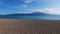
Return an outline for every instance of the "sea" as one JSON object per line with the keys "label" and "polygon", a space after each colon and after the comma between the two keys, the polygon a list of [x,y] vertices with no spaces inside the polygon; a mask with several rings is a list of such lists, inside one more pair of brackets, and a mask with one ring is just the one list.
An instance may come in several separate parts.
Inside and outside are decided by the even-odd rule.
{"label": "sea", "polygon": [[30,15],[31,16],[27,15],[23,15],[25,16],[6,16],[1,18],[8,19],[14,19],[25,20],[60,20],[60,15],[32,15],[34,16]]}

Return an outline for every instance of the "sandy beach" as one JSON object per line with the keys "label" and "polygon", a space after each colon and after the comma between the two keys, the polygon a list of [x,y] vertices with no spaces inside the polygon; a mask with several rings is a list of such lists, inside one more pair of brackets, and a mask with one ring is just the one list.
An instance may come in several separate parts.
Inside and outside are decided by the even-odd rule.
{"label": "sandy beach", "polygon": [[0,19],[0,34],[60,34],[60,20],[22,20],[10,19]]}

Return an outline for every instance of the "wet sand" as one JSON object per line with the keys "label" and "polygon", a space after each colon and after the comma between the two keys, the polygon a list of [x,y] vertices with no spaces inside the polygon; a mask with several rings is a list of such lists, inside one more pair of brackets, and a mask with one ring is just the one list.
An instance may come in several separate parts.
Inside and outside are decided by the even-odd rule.
{"label": "wet sand", "polygon": [[60,34],[60,20],[52,20],[54,21],[50,20],[19,20],[7,19],[0,19],[0,34]]}

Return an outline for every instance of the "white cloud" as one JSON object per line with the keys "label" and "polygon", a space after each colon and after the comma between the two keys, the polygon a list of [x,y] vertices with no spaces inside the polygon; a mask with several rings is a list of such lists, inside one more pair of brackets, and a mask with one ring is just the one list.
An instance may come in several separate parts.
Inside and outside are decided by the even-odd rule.
{"label": "white cloud", "polygon": [[57,10],[52,8],[50,9],[47,8],[43,10],[32,10],[36,12],[41,12],[51,14],[60,15],[60,11]]}
{"label": "white cloud", "polygon": [[32,1],[30,0],[26,0],[25,3],[30,3]]}
{"label": "white cloud", "polygon": [[26,8],[28,4],[36,0],[25,0],[24,4],[25,3],[26,4],[22,5],[25,9]]}
{"label": "white cloud", "polygon": [[[36,3],[44,3],[55,2],[57,0],[25,0],[24,3],[25,4],[27,5],[32,2],[36,1]],[[25,7],[25,6],[24,5],[24,7]]]}
{"label": "white cloud", "polygon": [[26,8],[28,6],[26,5],[22,5],[23,8]]}
{"label": "white cloud", "polygon": [[27,4],[32,2],[36,0],[26,0],[25,3],[27,3]]}

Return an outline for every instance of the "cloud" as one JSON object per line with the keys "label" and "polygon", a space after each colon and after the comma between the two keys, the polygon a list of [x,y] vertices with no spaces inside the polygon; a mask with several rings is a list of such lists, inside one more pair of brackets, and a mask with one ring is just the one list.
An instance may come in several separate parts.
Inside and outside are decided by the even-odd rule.
{"label": "cloud", "polygon": [[[52,2],[55,2],[56,0],[26,0],[24,2],[24,4],[28,6],[28,4],[33,2],[37,4],[43,4],[43,3],[52,3]],[[35,2],[34,2],[35,1]]]}
{"label": "cloud", "polygon": [[23,8],[26,8],[28,6],[26,5],[22,5]]}
{"label": "cloud", "polygon": [[33,1],[30,0],[26,0],[25,3],[29,3]]}
{"label": "cloud", "polygon": [[57,10],[53,8],[47,9],[49,8],[46,8],[42,10],[33,10],[33,12],[41,12],[45,13],[50,14],[60,15],[60,11]]}
{"label": "cloud", "polygon": [[25,0],[24,3],[24,5],[21,5],[25,8],[26,8],[28,4],[36,0]]}
{"label": "cloud", "polygon": [[36,0],[26,0],[25,3],[27,3],[27,4],[32,2]]}

